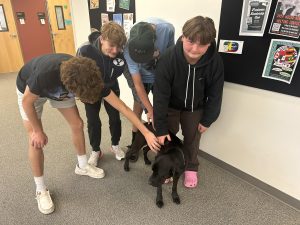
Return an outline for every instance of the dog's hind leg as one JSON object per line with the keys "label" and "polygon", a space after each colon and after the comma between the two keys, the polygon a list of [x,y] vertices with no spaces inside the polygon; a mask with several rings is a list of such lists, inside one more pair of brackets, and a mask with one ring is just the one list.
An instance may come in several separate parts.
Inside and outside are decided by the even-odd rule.
{"label": "dog's hind leg", "polygon": [[160,184],[157,188],[156,204],[159,208],[162,208],[164,204],[163,202],[162,189],[162,184]]}
{"label": "dog's hind leg", "polygon": [[176,171],[173,176],[173,180],[172,193],[172,198],[174,203],[179,204],[180,204],[180,198],[177,192],[177,186],[179,178],[180,177],[178,173]]}
{"label": "dog's hind leg", "polygon": [[148,157],[147,154],[148,153],[150,149],[149,146],[145,146],[143,149],[144,160],[145,164],[150,165],[151,163],[151,162]]}
{"label": "dog's hind leg", "polygon": [[130,154],[131,149],[127,152],[126,153],[124,165],[124,169],[125,171],[129,171],[130,170],[129,167],[129,162],[131,154],[131,152]]}
{"label": "dog's hind leg", "polygon": [[[135,139],[133,143],[127,152],[125,157],[124,168],[125,171],[129,171],[130,170],[129,165],[129,161],[133,162],[132,161],[132,156],[136,155],[138,157],[139,150],[145,145],[146,141],[143,135],[139,132],[136,135]],[[137,161],[137,158],[136,159]]]}

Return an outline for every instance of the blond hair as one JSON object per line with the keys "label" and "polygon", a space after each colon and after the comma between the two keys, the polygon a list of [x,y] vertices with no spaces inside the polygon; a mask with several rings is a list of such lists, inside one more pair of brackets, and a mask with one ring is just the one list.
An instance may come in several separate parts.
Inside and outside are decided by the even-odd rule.
{"label": "blond hair", "polygon": [[104,24],[101,28],[101,38],[102,36],[103,40],[107,40],[111,42],[113,44],[121,48],[123,48],[125,44],[127,39],[126,38],[125,32],[122,26],[112,21],[107,22],[109,23]]}

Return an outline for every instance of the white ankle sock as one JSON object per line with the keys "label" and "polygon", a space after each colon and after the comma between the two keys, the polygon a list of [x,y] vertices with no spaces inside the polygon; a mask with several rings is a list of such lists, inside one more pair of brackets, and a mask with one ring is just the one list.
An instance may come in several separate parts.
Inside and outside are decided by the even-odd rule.
{"label": "white ankle sock", "polygon": [[84,168],[87,164],[88,162],[87,161],[87,157],[84,153],[84,155],[77,155],[78,160],[78,164],[80,168]]}
{"label": "white ankle sock", "polygon": [[112,149],[115,150],[117,150],[119,147],[119,145],[112,145]]}
{"label": "white ankle sock", "polygon": [[36,186],[36,192],[46,191],[46,189],[47,189],[44,181],[44,177],[42,176],[38,177],[34,177],[34,179]]}
{"label": "white ankle sock", "polygon": [[100,153],[100,151],[92,151],[91,154],[96,157],[99,157]]}

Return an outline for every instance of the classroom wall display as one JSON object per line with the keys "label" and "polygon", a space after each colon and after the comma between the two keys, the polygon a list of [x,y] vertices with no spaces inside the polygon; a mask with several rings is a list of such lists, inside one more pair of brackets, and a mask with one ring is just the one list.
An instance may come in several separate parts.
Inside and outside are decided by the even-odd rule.
{"label": "classroom wall display", "polygon": [[[270,66],[270,61],[266,59],[274,57],[274,55],[268,56],[270,46],[278,43],[277,47],[280,48],[278,40],[282,42],[294,41],[295,49],[297,50],[300,39],[274,34],[268,32],[270,28],[273,16],[276,11],[277,0],[272,0],[263,36],[243,36],[239,34],[241,20],[243,7],[243,1],[239,0],[223,0],[222,3],[219,30],[218,43],[222,40],[234,40],[234,42],[243,41],[243,47],[242,54],[229,54],[221,52],[219,53],[223,59],[225,72],[225,81],[239,84],[262,89],[290,95],[300,97],[300,65],[295,62],[292,66],[292,71],[285,66],[278,67],[279,63],[273,67],[274,71],[281,69],[290,74],[281,73],[289,77],[287,81],[281,78],[275,79],[275,73],[268,73],[266,68],[264,72],[265,65],[268,61]],[[299,54],[299,51],[293,51],[293,56],[295,59],[295,54]],[[289,57],[288,48],[286,52],[286,57]],[[276,42],[272,43],[272,39],[276,39]]]}
{"label": "classroom wall display", "polygon": [[100,30],[102,25],[109,21],[114,21],[123,26],[127,35],[130,29],[134,23],[136,19],[135,10],[135,0],[88,0],[89,9],[90,23],[91,28],[95,29]]}

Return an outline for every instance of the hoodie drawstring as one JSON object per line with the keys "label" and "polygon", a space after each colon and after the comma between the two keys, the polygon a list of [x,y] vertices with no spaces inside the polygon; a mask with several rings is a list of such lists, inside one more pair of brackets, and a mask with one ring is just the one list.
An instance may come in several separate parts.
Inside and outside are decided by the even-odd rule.
{"label": "hoodie drawstring", "polygon": [[186,90],[185,103],[185,108],[186,106],[187,97],[188,89],[189,82],[190,72],[190,65],[189,63],[189,68],[188,77],[186,85]]}
{"label": "hoodie drawstring", "polygon": [[[186,85],[186,91],[185,102],[185,106],[186,108],[186,104],[188,95],[189,81],[190,76],[190,72],[191,68],[189,63],[189,68],[188,77]],[[193,85],[192,100],[192,113],[193,111],[193,107],[194,97],[195,81],[195,75],[196,71],[195,73],[196,68],[194,66],[193,71]]]}
{"label": "hoodie drawstring", "polygon": [[194,96],[195,82],[195,68],[194,66],[193,77],[193,88],[192,101],[192,111],[193,113],[193,108]]}

